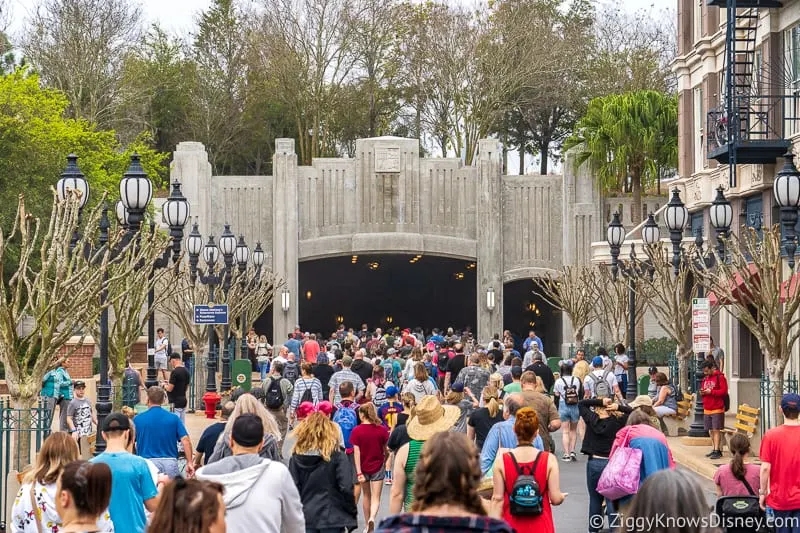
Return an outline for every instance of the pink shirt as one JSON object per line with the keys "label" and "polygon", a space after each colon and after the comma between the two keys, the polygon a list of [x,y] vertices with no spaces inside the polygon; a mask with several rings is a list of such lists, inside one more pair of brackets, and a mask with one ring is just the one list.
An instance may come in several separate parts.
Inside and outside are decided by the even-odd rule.
{"label": "pink shirt", "polygon": [[[744,484],[733,475],[730,465],[726,464],[719,467],[715,474],[713,479],[714,483],[720,487],[722,491],[722,496],[751,496]],[[745,464],[745,478],[754,492],[758,497],[760,482],[760,466],[753,464]]]}

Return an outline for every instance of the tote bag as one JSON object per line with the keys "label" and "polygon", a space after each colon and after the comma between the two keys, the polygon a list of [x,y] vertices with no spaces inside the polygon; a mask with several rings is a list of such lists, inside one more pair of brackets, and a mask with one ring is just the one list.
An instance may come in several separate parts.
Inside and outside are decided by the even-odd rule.
{"label": "tote bag", "polygon": [[638,491],[639,485],[642,456],[642,450],[626,447],[617,449],[600,476],[597,487],[597,492],[610,500],[616,500],[626,496],[634,494]]}

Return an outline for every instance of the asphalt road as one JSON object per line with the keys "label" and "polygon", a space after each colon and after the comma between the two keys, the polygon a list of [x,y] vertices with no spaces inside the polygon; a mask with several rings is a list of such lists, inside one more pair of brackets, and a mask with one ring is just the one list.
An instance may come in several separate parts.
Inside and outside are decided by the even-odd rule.
{"label": "asphalt road", "polygon": [[[561,453],[561,435],[558,431],[554,436],[559,459],[561,490],[569,494],[566,500],[562,505],[553,508],[555,530],[560,533],[579,533],[588,531],[588,496],[585,477],[586,457],[579,456],[577,462],[565,462],[560,460]],[[694,473],[690,473],[701,487],[711,507],[716,499],[715,489],[712,482]],[[379,519],[389,515],[389,494],[391,487],[384,486]],[[283,452],[285,457],[289,458],[292,443],[288,437],[284,444]],[[361,502],[359,502],[359,532],[363,530],[364,522],[361,510]]]}

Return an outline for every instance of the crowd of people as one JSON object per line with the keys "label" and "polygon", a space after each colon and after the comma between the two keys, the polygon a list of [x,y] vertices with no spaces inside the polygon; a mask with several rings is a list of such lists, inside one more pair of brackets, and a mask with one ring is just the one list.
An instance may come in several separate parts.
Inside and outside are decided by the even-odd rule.
{"label": "crowd of people", "polygon": [[[419,331],[369,332],[365,325],[359,333],[340,328],[330,338],[294,331],[275,348],[251,331],[253,369],[261,374],[261,382],[248,393],[237,389],[221,407],[220,420],[207,428],[194,448],[184,424],[185,392],[188,380],[183,354],[167,356],[172,370],[160,385],[146,390],[147,410],[135,416],[131,408],[108,416],[100,429],[107,449],[87,463],[76,462],[84,425],[73,418],[84,416],[82,383],[74,382],[63,432],[51,434],[14,502],[12,532],[28,533],[86,531],[205,533],[258,531],[332,533],[358,529],[360,515],[365,533],[442,531],[555,532],[552,508],[568,500],[561,488],[559,459],[553,433],[561,430],[560,460],[570,464],[584,459],[590,533],[607,529],[624,532],[643,531],[640,521],[672,509],[679,516],[709,517],[705,498],[685,473],[677,471],[660,419],[676,412],[679,390],[656,368],[651,368],[650,392],[626,403],[624,396],[628,367],[624,346],[615,345],[613,359],[602,348],[588,361],[583,349],[562,360],[555,374],[547,364],[541,339],[533,332],[522,342],[505,333],[480,346],[467,332],[433,330],[427,338]],[[800,397],[788,394],[781,403],[786,423],[763,436],[760,466],[748,464],[750,440],[738,434],[729,440],[732,463],[720,468],[715,478],[720,498],[750,496],[781,519],[800,518],[800,488],[796,448]],[[705,421],[713,440],[712,460],[721,457],[721,433],[727,382],[712,357],[704,363]],[[389,516],[379,516],[384,486],[389,490]],[[187,456],[185,473],[178,470],[179,449]],[[640,464],[631,481],[630,463],[634,459]],[[699,533],[717,531],[710,527],[680,531]],[[58,388],[69,378],[53,376]],[[665,506],[662,498],[670,493],[676,496]],[[166,393],[173,410],[164,409]]]}

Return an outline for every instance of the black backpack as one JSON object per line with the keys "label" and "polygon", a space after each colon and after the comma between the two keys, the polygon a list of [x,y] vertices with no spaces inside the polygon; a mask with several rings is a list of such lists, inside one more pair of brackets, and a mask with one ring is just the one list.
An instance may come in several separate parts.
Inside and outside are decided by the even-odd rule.
{"label": "black backpack", "polygon": [[567,384],[567,380],[563,377],[561,378],[564,383],[564,400],[566,405],[577,405],[580,399],[579,396],[579,386],[574,386],[574,379],[569,382],[572,384]]}
{"label": "black backpack", "polygon": [[437,366],[440,372],[444,373],[447,369],[447,365],[450,357],[450,351],[447,349],[445,349],[438,352]]}
{"label": "black backpack", "polygon": [[300,399],[300,403],[306,402],[310,402],[313,403],[313,396],[312,392],[311,387],[306,384],[307,388],[304,391]]}
{"label": "black backpack", "polygon": [[285,398],[280,385],[280,378],[272,377],[269,385],[266,390],[265,403],[266,407],[270,409],[280,409],[284,404]]}
{"label": "black backpack", "polygon": [[540,452],[537,456],[530,470],[526,474],[521,468],[512,452],[508,452],[512,460],[517,473],[517,478],[512,486],[511,492],[509,496],[510,512],[512,516],[530,517],[542,515],[543,510],[543,499],[540,487],[534,476],[539,461],[546,452]]}
{"label": "black backpack", "polygon": [[761,510],[758,497],[746,479],[741,479],[750,496],[735,496],[721,497],[716,501],[715,511],[723,523],[738,524],[742,527],[730,527],[725,530],[729,533],[766,533],[774,530],[767,522],[767,517],[765,512]]}
{"label": "black backpack", "polygon": [[[725,412],[729,411],[730,409],[730,397],[728,393],[727,392],[723,398]],[[718,388],[719,386],[719,375],[717,375],[716,377],[717,383]]]}
{"label": "black backpack", "polygon": [[297,379],[299,375],[297,362],[286,362],[283,372],[282,377],[289,380],[293,385]]}

